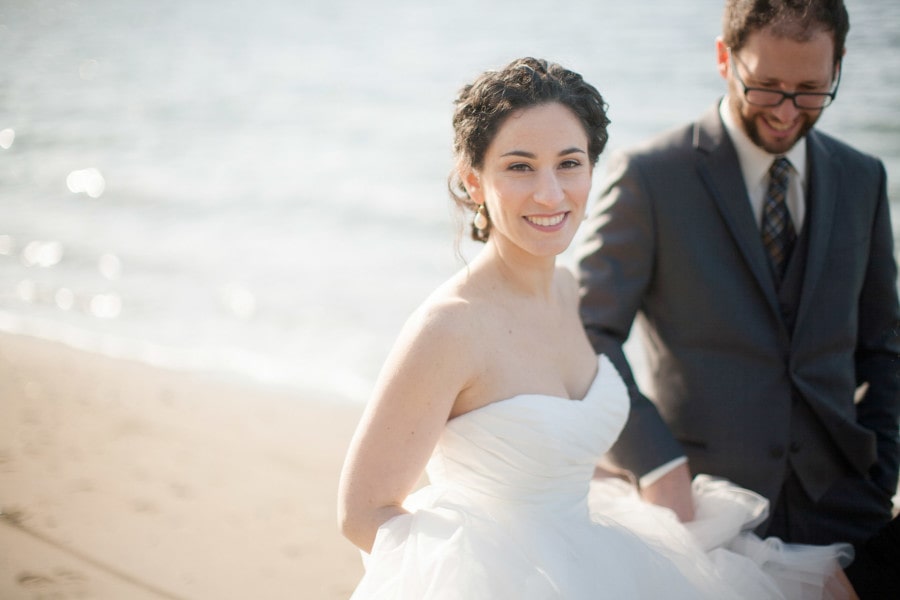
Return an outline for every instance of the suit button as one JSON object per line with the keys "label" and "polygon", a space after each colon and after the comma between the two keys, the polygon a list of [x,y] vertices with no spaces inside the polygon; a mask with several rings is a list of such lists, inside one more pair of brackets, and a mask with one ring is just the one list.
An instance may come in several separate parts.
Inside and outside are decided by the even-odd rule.
{"label": "suit button", "polygon": [[792,453],[796,453],[800,451],[802,447],[802,442],[797,441],[793,441],[790,445],[790,452]]}
{"label": "suit button", "polygon": [[779,445],[777,446],[773,446],[770,450],[770,456],[775,459],[781,459],[785,454],[785,450],[784,446]]}

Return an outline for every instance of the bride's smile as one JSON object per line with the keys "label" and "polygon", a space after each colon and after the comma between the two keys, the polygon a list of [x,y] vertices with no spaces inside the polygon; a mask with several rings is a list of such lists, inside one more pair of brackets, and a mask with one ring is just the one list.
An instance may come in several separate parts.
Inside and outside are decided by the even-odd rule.
{"label": "bride's smile", "polygon": [[525,216],[524,219],[533,225],[544,230],[557,230],[570,213],[568,211],[551,216]]}

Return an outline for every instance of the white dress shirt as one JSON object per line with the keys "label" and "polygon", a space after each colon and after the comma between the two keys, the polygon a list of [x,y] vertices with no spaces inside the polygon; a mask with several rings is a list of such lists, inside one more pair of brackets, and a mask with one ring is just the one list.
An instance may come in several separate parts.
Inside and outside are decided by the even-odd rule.
{"label": "white dress shirt", "polygon": [[[735,120],[726,97],[720,104],[719,113],[728,134],[736,150],[751,206],[757,226],[761,226],[763,210],[763,203],[769,181],[768,171],[772,163],[779,155],[773,155],[755,145]],[[799,235],[803,227],[806,212],[805,193],[807,177],[807,153],[805,137],[783,155],[790,161],[792,167],[786,203],[796,232]]]}

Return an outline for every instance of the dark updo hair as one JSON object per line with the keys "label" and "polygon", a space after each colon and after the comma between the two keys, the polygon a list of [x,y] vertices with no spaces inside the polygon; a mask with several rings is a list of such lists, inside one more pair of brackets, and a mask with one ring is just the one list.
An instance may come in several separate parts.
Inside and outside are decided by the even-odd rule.
{"label": "dark updo hair", "polygon": [[[516,60],[499,71],[488,71],[479,76],[474,82],[463,87],[455,102],[456,107],[453,115],[454,141],[453,148],[457,163],[449,181],[449,188],[452,199],[461,209],[475,211],[479,207],[469,196],[458,173],[466,167],[477,170],[482,167],[486,151],[500,127],[512,113],[529,107],[556,102],[568,107],[580,121],[588,138],[588,153],[591,165],[595,165],[608,139],[607,127],[610,122],[606,114],[607,106],[599,92],[577,73],[545,60],[528,57]],[[485,230],[479,230],[472,226],[471,237],[477,241],[487,241],[490,229],[489,225]]]}

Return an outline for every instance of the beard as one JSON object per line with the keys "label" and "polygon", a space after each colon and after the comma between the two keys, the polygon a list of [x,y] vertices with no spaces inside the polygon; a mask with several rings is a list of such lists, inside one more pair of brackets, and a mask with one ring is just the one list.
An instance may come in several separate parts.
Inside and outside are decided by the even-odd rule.
{"label": "beard", "polygon": [[[732,113],[737,116],[740,124],[752,142],[757,146],[771,154],[783,154],[787,152],[812,129],[821,114],[821,109],[817,112],[809,111],[800,111],[801,124],[795,135],[790,138],[780,139],[767,139],[760,130],[759,122],[764,119],[764,110],[747,104],[734,93],[730,96]],[[749,115],[744,112],[745,108],[756,111]]]}

